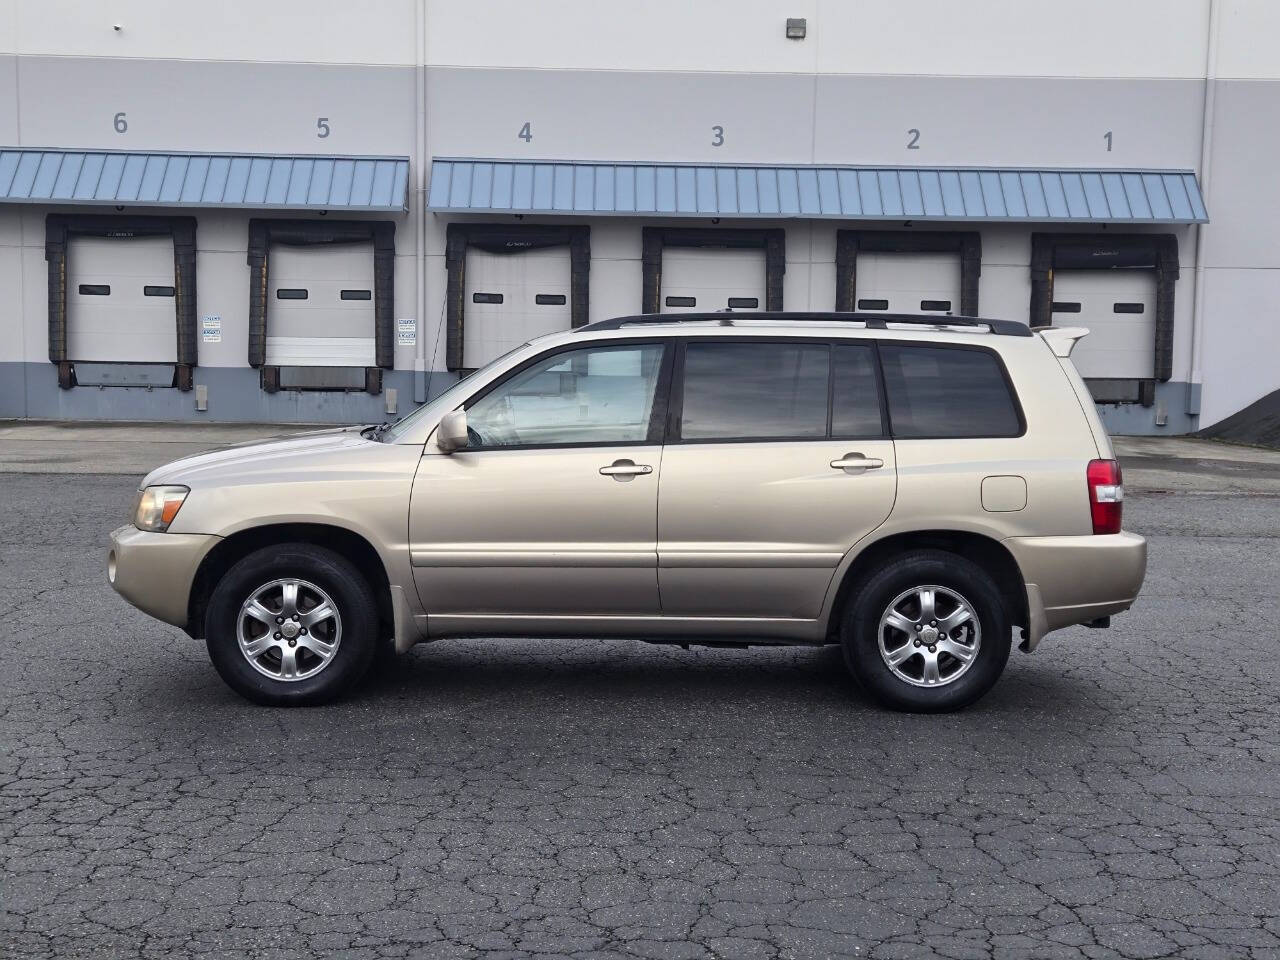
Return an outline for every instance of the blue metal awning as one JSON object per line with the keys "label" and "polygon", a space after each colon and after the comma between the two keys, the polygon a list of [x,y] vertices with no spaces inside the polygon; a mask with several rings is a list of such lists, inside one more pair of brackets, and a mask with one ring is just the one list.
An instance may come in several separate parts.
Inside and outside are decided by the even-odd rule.
{"label": "blue metal awning", "polygon": [[204,153],[129,152],[0,148],[0,203],[28,203],[186,207],[225,207],[270,210],[307,209],[394,212],[407,211],[408,159],[403,157],[299,156]]}
{"label": "blue metal awning", "polygon": [[427,207],[438,212],[558,214],[584,216],[631,216],[893,220],[1127,223],[1206,223],[1208,219],[1195,174],[1184,170],[1152,170],[700,165],[434,158]]}

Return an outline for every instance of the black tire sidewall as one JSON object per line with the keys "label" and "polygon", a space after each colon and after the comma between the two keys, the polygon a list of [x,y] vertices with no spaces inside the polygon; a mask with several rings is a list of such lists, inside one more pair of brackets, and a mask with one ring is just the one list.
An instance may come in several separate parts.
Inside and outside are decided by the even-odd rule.
{"label": "black tire sidewall", "polygon": [[[1011,643],[1011,629],[999,588],[983,569],[966,558],[941,551],[916,551],[899,557],[871,576],[846,606],[841,627],[841,641],[848,668],[860,686],[886,706],[910,712],[941,712],[959,709],[982,697],[998,680],[1007,662]],[[879,618],[891,600],[908,589],[928,583],[955,589],[974,607],[981,630],[981,645],[974,663],[959,679],[934,689],[914,686],[895,676],[881,656],[878,643]]]}
{"label": "black tire sidewall", "polygon": [[[377,606],[369,586],[356,567],[333,550],[305,543],[260,549],[236,562],[219,581],[211,596],[206,616],[206,644],[211,661],[223,680],[237,692],[255,703],[273,706],[302,706],[326,702],[342,694],[365,674],[374,656],[377,639]],[[332,661],[316,675],[297,681],[277,681],[255,670],[240,651],[236,634],[236,622],[241,606],[250,593],[269,581],[291,577],[311,581],[329,594],[342,620],[342,639]]]}

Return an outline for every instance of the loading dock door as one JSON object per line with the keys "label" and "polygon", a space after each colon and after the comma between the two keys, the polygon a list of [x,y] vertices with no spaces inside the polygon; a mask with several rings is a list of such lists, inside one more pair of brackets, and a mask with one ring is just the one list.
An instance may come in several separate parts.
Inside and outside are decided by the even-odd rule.
{"label": "loading dock door", "polygon": [[736,312],[763,309],[766,296],[766,255],[764,249],[687,248],[668,246],[662,252],[660,310],[664,313],[699,311],[704,312],[732,309]]}
{"label": "loading dock door", "polygon": [[463,335],[463,367],[476,368],[535,337],[571,329],[570,283],[571,279],[571,255],[569,246],[553,246],[503,254],[492,253],[474,246],[467,249],[464,274]]}
{"label": "loading dock door", "polygon": [[856,310],[933,314],[961,314],[961,259],[957,253],[897,253],[859,252],[856,261]]}
{"label": "loading dock door", "polygon": [[265,364],[283,366],[376,367],[374,332],[374,259],[372,242],[303,246],[273,245],[269,254],[266,354]]}
{"label": "loading dock door", "polygon": [[1055,326],[1082,326],[1090,329],[1090,335],[1079,342],[1072,354],[1072,360],[1085,379],[1149,379],[1155,376],[1154,340],[1156,279],[1153,271],[1145,269],[1082,270],[1057,270],[1053,277],[1052,319]]}
{"label": "loading dock door", "polygon": [[130,363],[177,363],[177,331],[175,307],[174,248],[171,236],[123,238],[107,237],[73,237],[69,242],[67,262],[67,360]]}

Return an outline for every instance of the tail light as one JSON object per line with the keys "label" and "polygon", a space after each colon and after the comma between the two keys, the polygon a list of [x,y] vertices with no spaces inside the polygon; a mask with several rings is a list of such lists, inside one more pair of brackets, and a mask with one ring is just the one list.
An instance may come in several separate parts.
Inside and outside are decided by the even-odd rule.
{"label": "tail light", "polygon": [[1093,534],[1115,534],[1121,531],[1124,492],[1120,465],[1114,460],[1092,460],[1087,466],[1087,481],[1093,530]]}

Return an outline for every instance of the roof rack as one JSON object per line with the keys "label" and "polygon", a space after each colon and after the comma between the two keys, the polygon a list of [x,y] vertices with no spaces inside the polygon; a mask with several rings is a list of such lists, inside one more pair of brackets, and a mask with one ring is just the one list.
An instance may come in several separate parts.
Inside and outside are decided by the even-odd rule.
{"label": "roof rack", "polygon": [[809,312],[754,311],[734,314],[728,312],[664,314],[645,314],[612,318],[591,323],[579,328],[578,331],[592,331],[615,330],[634,325],[661,324],[676,324],[692,322],[714,323],[732,327],[738,319],[799,322],[854,322],[863,324],[867,329],[885,330],[891,324],[907,324],[938,327],[961,327],[986,328],[991,334],[1029,338],[1033,334],[1029,327],[1016,321],[960,316],[934,316],[911,314],[848,312]]}

